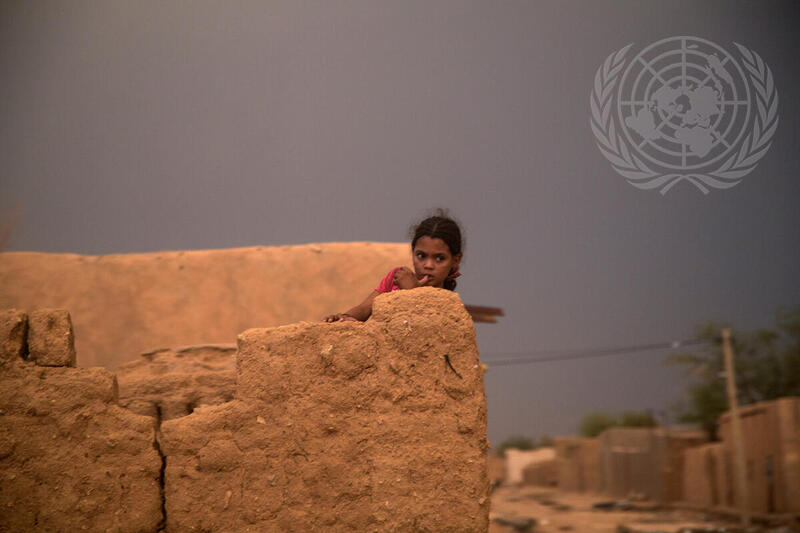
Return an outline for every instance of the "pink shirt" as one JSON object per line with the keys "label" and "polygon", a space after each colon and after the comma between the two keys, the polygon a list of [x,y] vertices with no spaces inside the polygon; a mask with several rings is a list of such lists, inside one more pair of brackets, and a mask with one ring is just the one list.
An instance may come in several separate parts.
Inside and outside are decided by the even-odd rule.
{"label": "pink shirt", "polygon": [[402,269],[402,267],[396,267],[389,272],[381,281],[374,291],[381,293],[386,293],[397,290],[401,290],[398,286],[394,284],[394,276],[396,272]]}

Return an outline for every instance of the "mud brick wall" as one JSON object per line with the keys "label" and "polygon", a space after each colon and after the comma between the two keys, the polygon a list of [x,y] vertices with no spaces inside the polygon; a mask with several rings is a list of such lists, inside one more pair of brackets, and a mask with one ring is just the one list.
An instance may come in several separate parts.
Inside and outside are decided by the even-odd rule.
{"label": "mud brick wall", "polygon": [[236,388],[236,345],[199,345],[142,354],[139,359],[121,365],[116,371],[119,388],[119,404],[136,413],[150,416],[163,421],[188,415],[197,407],[224,403],[233,399]]}
{"label": "mud brick wall", "polygon": [[522,475],[522,484],[529,485],[551,487],[555,487],[558,485],[557,470],[557,463],[555,459],[548,461],[544,461],[530,464],[523,468]]}
{"label": "mud brick wall", "polygon": [[705,444],[707,439],[704,433],[688,431],[682,433],[678,433],[673,436],[664,434],[664,455],[662,459],[661,475],[663,476],[662,489],[659,500],[668,502],[680,501],[683,496],[685,465],[684,467],[685,451]]}
{"label": "mud brick wall", "polygon": [[457,295],[440,289],[424,288],[379,296],[375,301],[373,317],[366,323],[302,323],[267,329],[250,329],[239,336],[237,399],[221,405],[198,408],[190,415],[162,423],[159,441],[166,459],[165,486],[167,531],[379,531],[484,532],[488,531],[489,487],[486,471],[486,407],[482,371],[477,351],[474,326]]}
{"label": "mud brick wall", "polygon": [[[384,295],[376,299],[373,318],[365,323],[299,323],[277,328],[248,330],[239,337],[239,352],[233,356],[229,347],[196,347],[155,353],[125,367],[124,375],[130,386],[126,406],[151,416],[141,416],[121,407],[116,376],[101,368],[76,368],[70,315],[62,310],[39,310],[29,316],[19,311],[0,312],[0,531],[180,532],[185,531],[488,531],[489,487],[486,471],[486,409],[482,371],[477,352],[474,326],[456,294],[438,289],[425,288]],[[177,392],[155,387],[161,376],[192,381]]]}
{"label": "mud brick wall", "polygon": [[[749,502],[751,510],[758,512],[800,513],[800,397],[785,397],[776,400],[754,403],[740,408],[744,454],[748,473]],[[732,470],[735,456],[729,411],[719,417],[719,432],[727,456],[731,458],[731,480],[733,500],[738,505],[741,500]]]}
{"label": "mud brick wall", "polygon": [[787,397],[775,401],[780,435],[780,457],[774,466],[782,494],[776,496],[776,508],[783,509],[791,512],[800,513],[800,397]]}
{"label": "mud brick wall", "polygon": [[592,438],[562,437],[555,439],[558,485],[561,490],[577,492],[600,492],[602,484],[599,457],[599,440]]}
{"label": "mud brick wall", "polygon": [[556,456],[555,449],[550,447],[546,447],[533,450],[521,450],[512,448],[505,450],[505,475],[504,482],[507,484],[519,484],[524,482],[524,478],[523,473],[525,468],[531,464],[555,460]]}
{"label": "mud brick wall", "polygon": [[78,366],[102,366],[113,369],[126,362],[136,360],[139,354],[163,348],[210,343],[234,343],[238,333],[253,327],[269,327],[305,320],[318,320],[325,315],[346,310],[365,298],[391,268],[411,263],[409,243],[376,243],[362,242],[255,247],[221,250],[179,251],[98,256],[18,252],[0,253],[0,309],[13,308],[29,311],[42,308],[69,309],[75,328]]}
{"label": "mud brick wall", "polygon": [[730,474],[725,471],[727,465],[723,443],[717,442],[684,449],[684,460],[683,489],[682,494],[683,500],[693,505],[708,507],[731,506],[732,491],[725,481],[730,478]]}
{"label": "mud brick wall", "polygon": [[73,369],[75,352],[69,315],[63,310],[38,310],[29,317],[24,313],[12,310],[0,312],[0,498],[0,532],[52,531],[155,532],[162,520],[162,505],[160,493],[161,459],[154,446],[154,426],[151,418],[133,414],[117,405],[117,384],[114,375],[101,368]]}

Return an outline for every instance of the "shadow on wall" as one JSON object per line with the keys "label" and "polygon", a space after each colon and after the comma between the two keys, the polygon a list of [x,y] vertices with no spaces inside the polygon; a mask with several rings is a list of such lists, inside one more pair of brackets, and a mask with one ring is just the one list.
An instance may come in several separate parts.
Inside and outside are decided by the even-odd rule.
{"label": "shadow on wall", "polygon": [[164,421],[189,415],[198,407],[218,404],[233,400],[236,389],[236,345],[199,345],[173,349],[165,349],[140,355],[140,359],[121,365],[116,371],[119,387],[119,404],[136,413],[159,418]]}
{"label": "shadow on wall", "polygon": [[0,498],[0,529],[12,531],[65,530],[87,526],[89,531],[154,531],[165,526],[169,531],[266,529],[292,531],[323,530],[353,531],[396,530],[483,532],[488,530],[489,488],[486,471],[486,403],[473,323],[456,294],[438,289],[426,288],[383,295],[375,300],[373,317],[367,323],[300,323],[282,327],[244,331],[238,338],[235,399],[218,405],[194,408],[190,415],[166,421],[137,415],[117,405],[115,377],[103,369],[43,368],[26,352],[36,338],[36,326],[24,333],[25,315],[7,311],[0,322],[3,345],[0,406],[7,421],[0,435],[0,467],[6,476]]}

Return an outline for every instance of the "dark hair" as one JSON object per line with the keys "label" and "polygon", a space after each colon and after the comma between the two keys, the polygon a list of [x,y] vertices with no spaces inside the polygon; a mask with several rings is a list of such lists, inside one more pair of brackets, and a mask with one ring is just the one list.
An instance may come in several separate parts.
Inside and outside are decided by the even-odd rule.
{"label": "dark hair", "polygon": [[[461,232],[459,225],[456,221],[449,217],[447,211],[443,209],[437,209],[436,214],[425,219],[415,226],[412,227],[410,232],[412,252],[419,238],[424,236],[441,239],[449,248],[451,255],[455,256],[462,253],[463,243]],[[457,284],[455,279],[446,279],[443,286],[447,290],[455,290]]]}

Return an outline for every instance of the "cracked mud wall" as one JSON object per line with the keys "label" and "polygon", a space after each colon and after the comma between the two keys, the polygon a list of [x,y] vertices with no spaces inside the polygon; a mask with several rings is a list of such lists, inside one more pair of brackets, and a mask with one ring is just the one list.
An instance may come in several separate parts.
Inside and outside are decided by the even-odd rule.
{"label": "cracked mud wall", "polygon": [[201,347],[153,354],[150,379],[140,365],[131,365],[131,398],[141,391],[142,403],[129,405],[150,416],[142,416],[120,406],[116,376],[103,368],[76,368],[71,321],[65,310],[38,310],[30,316],[14,310],[0,314],[0,531],[180,532],[185,531],[487,531],[489,506],[486,467],[486,402],[473,324],[456,293],[424,287],[377,297],[372,320],[365,323],[298,323],[277,328],[253,329],[241,333],[235,364],[236,377],[233,401],[183,410],[186,397],[148,388],[159,371],[204,383],[193,403],[225,401],[214,395],[214,382],[229,386],[230,349]]}
{"label": "cracked mud wall", "polygon": [[367,296],[392,267],[410,264],[410,249],[408,243],[380,243],[360,242],[256,247],[220,250],[182,251],[96,256],[19,252],[0,252],[0,309],[13,308],[30,311],[42,308],[69,309],[75,328],[78,366],[102,366],[113,369],[145,352],[157,349],[206,343],[234,343],[237,334],[248,328],[274,326],[305,320],[317,320],[328,314],[345,310]]}
{"label": "cracked mud wall", "polygon": [[423,531],[484,532],[488,530],[489,488],[486,471],[486,407],[482,370],[477,353],[474,325],[457,295],[440,289],[424,288],[378,296],[372,317],[367,323],[302,323],[276,328],[247,330],[239,336],[237,399],[224,404],[196,409],[192,415],[163,422],[159,441],[166,460],[165,484],[167,531]]}

